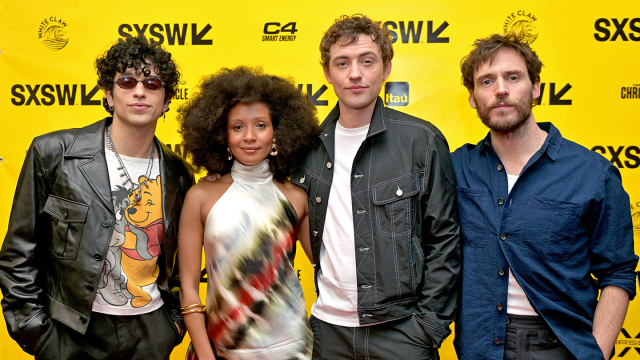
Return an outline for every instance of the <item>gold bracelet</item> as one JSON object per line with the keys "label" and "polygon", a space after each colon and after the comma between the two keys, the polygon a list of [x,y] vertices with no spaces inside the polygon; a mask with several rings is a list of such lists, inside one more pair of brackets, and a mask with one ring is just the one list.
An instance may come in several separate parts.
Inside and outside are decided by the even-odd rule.
{"label": "gold bracelet", "polygon": [[197,304],[192,304],[185,307],[181,307],[180,309],[181,311],[186,310],[193,308],[198,307],[204,308],[205,306],[206,305],[199,303],[201,304],[195,303]]}
{"label": "gold bracelet", "polygon": [[203,313],[205,312],[205,308],[203,308],[201,309],[182,310],[181,312],[181,315],[187,315],[193,313]]}

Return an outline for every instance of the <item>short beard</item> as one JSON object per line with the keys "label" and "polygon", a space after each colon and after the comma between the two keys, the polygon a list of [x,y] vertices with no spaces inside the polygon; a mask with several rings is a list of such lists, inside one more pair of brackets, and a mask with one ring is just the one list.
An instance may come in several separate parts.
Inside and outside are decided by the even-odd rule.
{"label": "short beard", "polygon": [[[507,98],[503,99],[497,99],[485,107],[478,106],[477,112],[484,125],[494,132],[503,133],[510,133],[519,130],[528,120],[532,113],[532,106],[533,102],[531,90],[528,95],[520,101],[515,101]],[[515,106],[516,112],[513,118],[509,118],[498,121],[492,119],[490,113],[493,108],[500,104],[505,104]]]}

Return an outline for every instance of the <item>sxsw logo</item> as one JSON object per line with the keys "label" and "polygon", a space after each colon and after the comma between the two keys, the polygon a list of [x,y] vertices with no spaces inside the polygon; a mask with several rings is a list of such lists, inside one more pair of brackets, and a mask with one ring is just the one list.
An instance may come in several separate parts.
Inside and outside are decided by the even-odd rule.
{"label": "sxsw logo", "polygon": [[[383,25],[390,33],[392,37],[392,42],[395,43],[398,39],[398,34],[400,35],[400,39],[403,44],[412,43],[424,43],[423,33],[424,23],[423,21],[401,21],[397,22],[391,21],[386,21]],[[449,43],[449,37],[441,37],[442,32],[450,25],[445,20],[435,29],[433,21],[427,21],[426,32],[426,43]]]}
{"label": "sxsw logo", "polygon": [[[87,85],[83,84],[37,84],[33,85],[29,84],[16,84],[11,87],[11,93],[13,96],[11,99],[12,104],[16,106],[42,105],[49,106],[56,104],[60,105],[102,105],[101,99],[93,99],[99,91],[99,87],[96,85],[89,89]],[[76,101],[78,93],[78,88],[80,88],[80,99],[79,104]]]}
{"label": "sxsw logo", "polygon": [[[623,41],[640,41],[640,18],[634,18],[630,20],[627,18],[620,20],[616,18],[611,18],[611,20],[604,18],[600,18],[595,21],[595,30],[598,32],[594,34],[595,39],[600,42],[609,41],[615,41],[619,39]],[[628,27],[629,32],[626,31]]]}
{"label": "sxsw logo", "polygon": [[405,82],[387,82],[385,86],[385,98],[384,98],[386,106],[407,106],[409,103],[409,83]]}
{"label": "sxsw logo", "polygon": [[640,167],[640,148],[637,146],[606,146],[596,145],[590,149],[603,155],[610,154],[611,158],[610,159],[611,163],[620,168],[625,168],[634,169]]}
{"label": "sxsw logo", "polygon": [[624,339],[617,340],[616,343],[617,346],[622,347],[624,346],[624,349],[615,357],[625,357],[630,350],[634,349],[640,356],[640,331],[633,339],[629,332],[622,327],[621,333],[624,337]]}
{"label": "sxsw logo", "polygon": [[[329,88],[324,84],[318,89],[314,93],[312,84],[306,84],[306,92],[308,96],[310,101],[316,106],[328,106],[328,100],[319,100],[320,96]],[[298,84],[298,91],[302,92],[305,85],[303,84]]]}
{"label": "sxsw logo", "polygon": [[168,45],[190,45],[187,41],[189,32],[191,34],[190,39],[192,45],[212,45],[212,40],[204,38],[212,28],[210,24],[206,24],[203,28],[199,29],[196,23],[188,24],[185,23],[181,24],[163,24],[155,23],[153,24],[121,24],[118,28],[119,35],[123,37],[133,37],[139,35],[145,36],[147,30],[151,38],[160,44],[164,44],[166,38]]}
{"label": "sxsw logo", "polygon": [[[572,105],[572,100],[570,99],[563,98],[566,94],[572,87],[569,83],[563,86],[561,89],[557,90],[556,83],[549,83],[548,105]],[[546,105],[548,103],[544,102],[544,96],[547,88],[546,83],[540,83],[540,95],[535,101],[536,105]]]}

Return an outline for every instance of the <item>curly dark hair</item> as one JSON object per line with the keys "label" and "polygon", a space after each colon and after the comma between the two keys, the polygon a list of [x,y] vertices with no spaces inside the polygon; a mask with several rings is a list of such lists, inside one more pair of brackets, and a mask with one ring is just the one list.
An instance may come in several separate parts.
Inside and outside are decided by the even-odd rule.
{"label": "curly dark hair", "polygon": [[373,41],[376,42],[380,49],[384,66],[393,59],[394,53],[392,42],[392,37],[389,31],[385,27],[381,26],[381,22],[374,21],[362,14],[355,14],[351,16],[344,15],[337,19],[325,33],[320,43],[321,63],[324,68],[328,69],[330,60],[330,47],[339,41],[345,46],[356,42],[361,34],[371,35]]}
{"label": "curly dark hair", "polygon": [[476,71],[487,61],[491,64],[500,50],[507,48],[513,49],[522,57],[525,62],[530,80],[532,84],[540,80],[540,73],[543,65],[535,51],[530,46],[527,42],[523,33],[516,33],[510,32],[504,35],[496,34],[475,41],[473,50],[461,60],[462,84],[470,91],[474,91],[474,76]]}
{"label": "curly dark hair", "polygon": [[270,160],[269,164],[275,180],[282,182],[301,166],[306,157],[306,152],[318,143],[321,130],[318,124],[317,111],[307,96],[297,89],[291,80],[267,74],[260,68],[241,66],[233,69],[225,68],[214,74],[205,77],[199,87],[199,92],[179,108],[177,120],[180,126],[179,132],[183,138],[183,151],[198,171],[204,168],[208,171],[223,174],[230,172],[232,161],[227,160],[228,132],[228,114],[233,107],[240,103],[250,104],[260,102],[268,107],[274,128],[277,132],[277,141],[278,155],[274,156],[269,155]]}
{"label": "curly dark hair", "polygon": [[[167,52],[161,45],[152,39],[150,41],[142,35],[139,36],[122,38],[101,56],[96,59],[95,64],[98,77],[98,86],[103,90],[113,90],[116,72],[123,73],[129,68],[135,69],[137,75],[143,73],[146,77],[149,73],[148,66],[153,66],[155,71],[158,76],[165,84],[165,99],[173,97],[176,91],[175,89],[180,82],[181,75],[176,64],[172,58],[171,53]],[[112,116],[114,112],[109,110],[109,105],[106,98],[103,98],[103,106]]]}

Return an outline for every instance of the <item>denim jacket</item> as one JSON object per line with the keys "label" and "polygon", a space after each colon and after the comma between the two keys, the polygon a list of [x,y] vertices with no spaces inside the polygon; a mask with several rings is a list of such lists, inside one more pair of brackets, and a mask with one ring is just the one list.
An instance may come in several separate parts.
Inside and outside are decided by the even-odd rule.
{"label": "denim jacket", "polygon": [[[454,318],[458,289],[458,277],[460,264],[459,227],[454,177],[447,141],[438,129],[428,122],[383,106],[382,98],[378,98],[366,138],[357,152],[352,168],[351,182],[356,254],[359,321],[362,326],[390,321],[415,314],[422,329],[436,347],[451,333],[449,327]],[[320,265],[319,257],[333,172],[335,127],[340,114],[337,104],[322,125],[321,144],[310,152],[303,168],[292,175],[291,181],[307,191],[309,198],[309,222],[316,281]]]}

